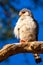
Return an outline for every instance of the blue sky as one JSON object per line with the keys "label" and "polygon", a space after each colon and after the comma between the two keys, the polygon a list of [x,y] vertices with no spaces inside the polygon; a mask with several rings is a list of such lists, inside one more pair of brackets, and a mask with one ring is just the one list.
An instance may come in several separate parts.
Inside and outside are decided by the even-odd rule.
{"label": "blue sky", "polygon": [[[39,34],[38,34],[38,39],[39,41],[43,41],[43,6],[41,5],[41,2],[43,3],[43,0],[40,0],[38,2],[39,3],[38,5],[36,4],[36,5],[34,3],[33,0],[15,0],[15,3],[14,0],[9,0],[9,2],[11,5],[12,6],[15,7],[16,9],[20,11],[22,8],[27,8],[31,10],[35,19],[36,19],[39,25]],[[26,54],[18,54],[10,57],[10,56],[8,62],[6,62],[4,61],[0,63],[0,65],[11,65],[14,64],[14,65],[43,65],[43,54],[40,54],[41,57],[42,58],[42,62],[40,64],[36,64],[33,55],[29,53],[28,54],[26,53]],[[18,42],[18,40],[17,39],[9,39],[9,40],[2,41],[0,42],[0,49],[4,45],[8,43],[15,43],[15,42]],[[0,6],[0,20],[2,18],[6,19],[6,17],[3,11],[3,7],[2,6]],[[12,26],[15,26],[17,20],[18,19],[18,16],[15,16],[16,17],[10,20],[12,21]],[[9,6],[7,7],[9,9]],[[40,2],[40,1],[42,1]]]}

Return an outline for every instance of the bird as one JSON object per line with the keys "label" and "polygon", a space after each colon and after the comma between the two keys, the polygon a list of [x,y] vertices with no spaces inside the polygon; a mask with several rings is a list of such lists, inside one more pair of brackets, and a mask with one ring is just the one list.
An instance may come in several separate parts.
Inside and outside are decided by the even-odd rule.
{"label": "bird", "polygon": [[[23,44],[25,43],[23,42],[27,42],[38,41],[38,37],[39,27],[38,23],[34,18],[33,14],[32,13],[29,9],[25,8],[24,8],[20,10],[19,15],[19,19],[18,19],[16,24],[14,28],[14,33],[16,38],[17,36],[17,39],[20,39],[20,43]],[[36,53],[33,53],[35,61],[37,62],[35,63],[40,63],[42,61],[40,55]]]}

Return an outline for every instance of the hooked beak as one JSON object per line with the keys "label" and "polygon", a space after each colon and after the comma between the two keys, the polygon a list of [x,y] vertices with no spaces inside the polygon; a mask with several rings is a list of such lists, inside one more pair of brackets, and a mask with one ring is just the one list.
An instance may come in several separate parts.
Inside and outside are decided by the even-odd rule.
{"label": "hooked beak", "polygon": [[20,12],[19,15],[20,16],[24,15]]}

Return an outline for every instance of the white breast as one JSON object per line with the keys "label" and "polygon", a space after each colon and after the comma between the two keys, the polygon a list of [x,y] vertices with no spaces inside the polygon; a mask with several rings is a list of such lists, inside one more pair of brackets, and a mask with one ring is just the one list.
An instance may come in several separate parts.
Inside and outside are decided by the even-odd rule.
{"label": "white breast", "polygon": [[30,34],[31,34],[35,31],[34,30],[36,27],[35,23],[31,17],[27,16],[26,17],[25,16],[23,20],[21,17],[21,22],[20,35],[20,39],[28,39]]}
{"label": "white breast", "polygon": [[25,25],[27,28],[35,28],[36,27],[35,22],[34,22],[32,17],[28,16],[22,16],[24,17],[20,17],[19,22],[19,26],[20,28]]}
{"label": "white breast", "polygon": [[[17,22],[14,30],[15,36],[21,39],[28,39],[30,34],[33,34],[31,33],[35,34],[32,32],[36,32],[34,31],[36,27],[35,22],[34,22],[32,17],[28,16],[21,16],[18,20]],[[19,30],[18,32],[18,28],[20,28]]]}

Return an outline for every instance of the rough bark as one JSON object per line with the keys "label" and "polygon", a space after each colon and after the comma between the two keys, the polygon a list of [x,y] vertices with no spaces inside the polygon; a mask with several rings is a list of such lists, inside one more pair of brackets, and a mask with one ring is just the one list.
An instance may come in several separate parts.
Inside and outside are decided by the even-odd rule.
{"label": "rough bark", "polygon": [[43,54],[43,42],[39,41],[36,41],[32,42],[28,42],[24,44],[16,44],[18,43],[14,44],[14,43],[12,44],[8,44],[3,47],[0,51],[0,62],[1,62],[10,56],[15,55],[19,53],[34,53]]}

